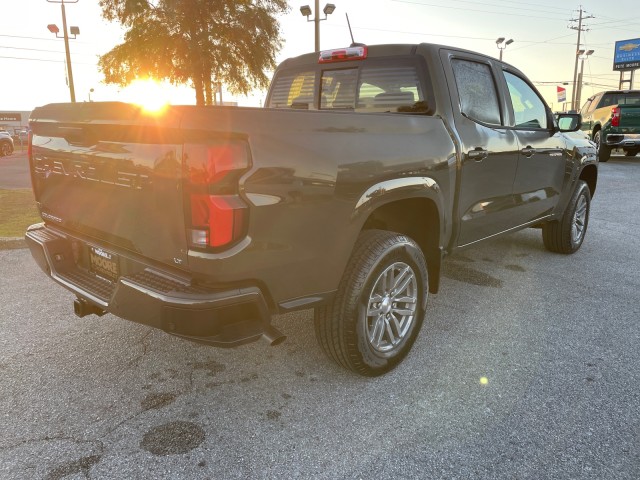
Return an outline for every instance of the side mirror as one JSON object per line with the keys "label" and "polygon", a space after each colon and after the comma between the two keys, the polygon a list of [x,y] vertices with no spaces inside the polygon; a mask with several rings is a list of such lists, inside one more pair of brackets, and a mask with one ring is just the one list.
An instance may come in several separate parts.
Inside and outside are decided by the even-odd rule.
{"label": "side mirror", "polygon": [[582,119],[581,114],[577,113],[557,113],[556,116],[556,121],[560,132],[574,132],[580,130],[582,123]]}

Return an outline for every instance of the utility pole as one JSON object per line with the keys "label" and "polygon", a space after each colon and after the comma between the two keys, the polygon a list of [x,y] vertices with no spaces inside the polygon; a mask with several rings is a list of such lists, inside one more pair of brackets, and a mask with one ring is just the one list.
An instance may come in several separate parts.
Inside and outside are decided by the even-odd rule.
{"label": "utility pole", "polygon": [[[591,18],[595,18],[593,15],[583,16],[584,12],[581,5],[579,10],[578,27],[572,26],[568,28],[578,31],[578,35],[576,47],[575,60],[573,83],[571,109],[576,110],[580,107],[576,104],[577,102],[577,82],[578,64],[579,56],[578,52],[580,49],[581,32],[584,31],[582,25],[583,20]],[[575,22],[577,20],[572,18],[571,22]]]}

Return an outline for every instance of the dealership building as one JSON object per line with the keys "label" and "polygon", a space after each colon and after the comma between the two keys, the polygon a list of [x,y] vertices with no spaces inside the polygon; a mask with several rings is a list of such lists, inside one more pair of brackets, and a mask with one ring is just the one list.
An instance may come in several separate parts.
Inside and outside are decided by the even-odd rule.
{"label": "dealership building", "polygon": [[12,134],[12,135],[28,128],[28,124],[31,111],[0,111],[0,130],[5,130]]}

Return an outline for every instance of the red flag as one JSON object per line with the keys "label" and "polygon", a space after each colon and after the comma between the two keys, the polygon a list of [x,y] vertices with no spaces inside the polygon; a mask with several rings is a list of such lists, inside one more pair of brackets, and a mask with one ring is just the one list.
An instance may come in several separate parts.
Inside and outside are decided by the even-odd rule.
{"label": "red flag", "polygon": [[566,102],[566,89],[562,87],[558,86],[557,89],[557,93],[558,101],[559,103]]}

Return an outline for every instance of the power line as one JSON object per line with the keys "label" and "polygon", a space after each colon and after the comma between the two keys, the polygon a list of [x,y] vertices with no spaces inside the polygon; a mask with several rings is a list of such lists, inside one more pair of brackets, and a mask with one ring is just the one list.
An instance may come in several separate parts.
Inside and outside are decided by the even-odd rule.
{"label": "power line", "polygon": [[[499,7],[497,8],[506,9],[507,7],[490,3],[484,3],[480,4],[476,2],[464,0],[449,0],[458,3],[462,3],[485,7],[486,6]],[[522,8],[519,3],[517,8],[512,10],[519,11],[533,11],[539,13],[548,13],[559,16],[560,12],[552,12],[540,10],[540,8],[533,9],[527,8]],[[413,3],[421,5],[429,5],[424,3],[413,2],[402,0],[392,0],[398,3]],[[470,10],[466,7],[450,7],[453,8],[458,8],[462,10]]]}
{"label": "power line", "polygon": [[[21,39],[35,40],[44,41],[58,41],[58,39],[56,38],[36,37],[26,36],[10,35],[4,34],[0,34],[0,37],[14,38]],[[74,43],[89,44],[91,44],[91,42],[85,42],[78,40]]]}
{"label": "power line", "polygon": [[[32,61],[47,62],[60,63],[64,63],[64,60],[56,60],[46,59],[34,58],[24,57],[4,56],[0,56],[0,58],[5,59],[27,60]],[[74,64],[89,65],[94,66],[97,64],[93,63],[79,62],[74,62]]]}
{"label": "power line", "polygon": [[[540,6],[544,6],[545,8],[549,8],[554,9],[565,12],[569,9],[562,7],[557,7],[553,5],[540,3],[541,2],[535,3],[518,2],[518,5],[527,5],[531,6],[538,7],[538,12]],[[512,6],[514,2],[512,1],[514,0],[494,0],[492,1],[497,1],[502,3],[506,3]],[[502,6],[501,6],[501,8],[507,8]]]}
{"label": "power line", "polygon": [[[39,49],[22,47],[4,46],[0,46],[1,49],[8,49],[17,50],[32,51],[43,52],[54,53],[63,54],[66,52],[62,51],[55,50]],[[78,52],[74,52],[74,54],[88,55],[92,55],[94,54]]]}
{"label": "power line", "polygon": [[[550,39],[536,42],[531,42],[531,44],[529,45],[519,46],[512,49],[511,48],[511,52],[525,48],[527,48],[537,44],[550,43],[550,41],[573,36],[573,34],[567,34],[569,35],[564,35],[556,37],[554,37]],[[520,42],[520,40],[517,41]],[[561,43],[564,44],[566,43]]]}
{"label": "power line", "polygon": [[55,41],[58,39],[54,38],[35,37],[25,36],[10,35],[4,34],[0,34],[0,37],[16,38],[23,39],[39,40],[50,41]]}
{"label": "power line", "polygon": [[[367,27],[357,27],[358,30],[376,31],[390,33],[396,33],[426,36],[430,36],[448,38],[453,38],[479,40],[485,40],[495,42],[494,37],[475,37],[456,35],[436,34],[426,33],[423,31],[418,32],[399,30],[382,29]],[[516,39],[518,43],[528,43],[533,44],[517,47],[510,50],[513,51],[517,49],[526,48],[534,44],[547,43],[553,45],[573,45],[573,43],[565,42],[551,42],[551,40],[573,36],[573,34],[569,34],[542,41],[526,40]],[[326,28],[341,29],[348,29],[347,26],[335,24],[329,24],[324,27]],[[594,44],[597,45],[611,45],[609,44]]]}
{"label": "power line", "polygon": [[[630,25],[632,20],[640,19],[640,17],[631,17],[633,18],[629,18],[622,20],[622,24],[620,19],[613,19],[609,21],[597,23],[592,24],[592,26],[596,26],[605,25],[613,23],[615,23],[617,28],[618,25],[624,25],[622,26]],[[609,17],[603,17],[606,18],[611,18]]]}
{"label": "power line", "polygon": [[[434,34],[427,33],[423,32],[417,32],[383,29],[362,27],[358,27],[358,30],[363,30],[384,32],[389,33],[399,33],[417,35],[426,36],[430,36],[448,38],[454,38],[467,39],[480,40],[495,41],[495,39],[491,37],[474,37],[454,35]],[[326,28],[332,28],[347,29],[347,26],[339,25],[326,25]]]}
{"label": "power line", "polygon": [[[467,12],[478,12],[496,15],[501,15],[522,17],[533,18],[537,18],[549,20],[564,21],[564,18],[552,18],[548,17],[536,16],[526,14],[522,14],[508,13],[501,11],[491,11],[458,7],[422,3],[408,0],[391,0],[398,3],[411,4],[423,6],[429,6],[439,8],[458,10],[463,10]],[[453,0],[456,1],[463,1],[461,0]]]}

